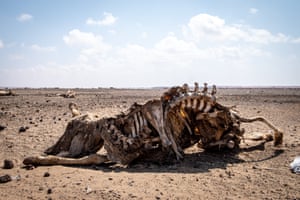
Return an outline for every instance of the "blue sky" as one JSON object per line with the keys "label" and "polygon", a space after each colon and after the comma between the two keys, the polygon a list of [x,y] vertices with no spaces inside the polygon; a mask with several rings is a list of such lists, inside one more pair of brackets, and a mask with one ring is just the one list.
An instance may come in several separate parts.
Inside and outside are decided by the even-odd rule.
{"label": "blue sky", "polygon": [[195,81],[226,86],[300,86],[300,80],[300,2],[296,0],[279,1],[247,0],[212,0],[208,1],[194,0],[154,0],[150,1],[142,0],[130,0],[126,1],[116,0],[45,0],[41,1],[31,0],[2,0],[0,4],[0,87],[147,87],[180,85],[185,82],[192,84]]}

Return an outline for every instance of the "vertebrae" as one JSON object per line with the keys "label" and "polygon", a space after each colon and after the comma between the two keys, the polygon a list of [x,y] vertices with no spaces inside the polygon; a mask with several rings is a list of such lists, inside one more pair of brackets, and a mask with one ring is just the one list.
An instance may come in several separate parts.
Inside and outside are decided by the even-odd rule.
{"label": "vertebrae", "polygon": [[215,85],[212,86],[212,90],[210,94],[208,94],[208,90],[207,83],[204,83],[204,87],[203,87],[202,91],[200,91],[199,86],[197,82],[193,83],[195,84],[194,88],[192,91],[186,83],[181,87],[173,87],[171,88],[166,92],[162,95],[161,99],[165,105],[170,104],[171,107],[175,105],[179,102],[186,99],[187,101],[187,105],[189,106],[191,105],[190,101],[192,101],[195,99],[206,99],[203,101],[211,101],[212,103],[216,102],[216,96],[215,96],[217,91]]}

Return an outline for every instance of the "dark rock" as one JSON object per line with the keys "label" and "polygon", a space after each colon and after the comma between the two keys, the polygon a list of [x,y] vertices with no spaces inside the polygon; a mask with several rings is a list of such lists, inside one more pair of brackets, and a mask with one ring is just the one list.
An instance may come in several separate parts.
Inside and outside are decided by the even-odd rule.
{"label": "dark rock", "polygon": [[6,159],[4,161],[3,169],[12,169],[14,166],[13,161]]}
{"label": "dark rock", "polygon": [[49,177],[50,175],[50,173],[49,172],[45,172],[44,175],[44,177]]}
{"label": "dark rock", "polygon": [[47,191],[47,194],[51,194],[52,193],[52,189],[50,187]]}
{"label": "dark rock", "polygon": [[8,127],[1,125],[0,126],[0,131],[4,130],[4,129]]}
{"label": "dark rock", "polygon": [[6,174],[7,175],[0,176],[0,183],[6,183],[12,181],[12,180],[11,176]]}
{"label": "dark rock", "polygon": [[26,128],[22,126],[22,127],[19,128],[19,132],[25,132],[27,129]]}

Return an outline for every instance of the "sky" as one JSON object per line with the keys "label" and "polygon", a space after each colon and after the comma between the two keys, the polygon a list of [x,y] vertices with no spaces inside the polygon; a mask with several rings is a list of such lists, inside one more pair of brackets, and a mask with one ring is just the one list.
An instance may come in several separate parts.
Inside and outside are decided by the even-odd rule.
{"label": "sky", "polygon": [[222,86],[300,86],[300,1],[296,0],[242,0],[126,0],[6,0],[1,0],[0,5],[0,87],[65,87],[69,88],[108,87],[128,88],[169,86],[180,85],[184,83],[205,82]]}

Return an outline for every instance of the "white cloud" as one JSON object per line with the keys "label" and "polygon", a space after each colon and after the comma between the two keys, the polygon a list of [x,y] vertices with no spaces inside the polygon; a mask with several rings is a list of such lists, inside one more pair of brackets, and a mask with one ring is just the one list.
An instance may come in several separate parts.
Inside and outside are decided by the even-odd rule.
{"label": "white cloud", "polygon": [[104,12],[104,18],[100,20],[96,20],[92,18],[88,18],[86,21],[86,24],[91,25],[98,25],[107,26],[112,25],[116,22],[118,18],[113,16],[112,13],[110,13]]}
{"label": "white cloud", "polygon": [[163,51],[173,53],[177,52],[181,53],[183,52],[194,51],[197,47],[193,43],[182,40],[179,40],[173,33],[169,33],[168,36],[167,36],[158,42],[155,46],[155,48]]}
{"label": "white cloud", "polygon": [[3,48],[4,48],[4,44],[2,40],[0,40],[0,49]]}
{"label": "white cloud", "polygon": [[258,11],[258,9],[254,8],[250,8],[249,11],[250,14],[256,14]]}
{"label": "white cloud", "polygon": [[[182,81],[187,81],[192,78],[196,80],[203,75],[206,79],[223,78],[221,74],[216,77],[215,72],[234,71],[238,70],[247,66],[247,61],[255,58],[254,60],[264,57],[271,57],[270,53],[253,45],[249,45],[250,42],[243,45],[237,40],[232,40],[232,43],[223,43],[218,40],[214,41],[213,45],[205,45],[186,38],[180,38],[171,32],[148,48],[138,44],[132,43],[125,46],[113,46],[105,43],[101,35],[97,35],[91,32],[85,32],[77,29],[76,28],[63,37],[64,42],[72,48],[76,48],[80,50],[77,58],[76,63],[71,63],[72,69],[80,74],[80,71],[85,71],[86,74],[101,74],[101,80],[104,85],[108,86],[112,83],[120,87],[123,85],[130,86],[144,86],[155,85],[156,80],[161,82],[158,84],[167,85]],[[230,37],[226,35],[228,30],[221,30],[226,26],[224,20],[217,18],[211,20],[216,20],[215,27],[218,37]],[[243,38],[243,33],[237,26],[236,31],[236,35],[240,34]],[[263,35],[269,33],[263,31],[260,33],[254,33]],[[251,29],[258,32],[260,30]],[[172,71],[172,76],[168,75]],[[209,22],[207,26],[211,26]],[[168,76],[168,79],[164,78]]]}
{"label": "white cloud", "polygon": [[21,22],[29,21],[34,17],[32,15],[25,13],[22,14],[17,17],[17,20]]}
{"label": "white cloud", "polygon": [[68,45],[73,46],[84,46],[82,47],[91,46],[97,46],[102,43],[103,38],[102,37],[101,35],[95,35],[94,33],[90,32],[83,32],[77,29],[72,29],[74,30],[69,31],[68,35],[65,35],[63,38],[64,42]]}
{"label": "white cloud", "polygon": [[95,35],[94,33],[88,32],[83,32],[77,29],[73,29],[67,35],[63,37],[64,42],[68,45],[75,48],[79,48],[80,50],[79,60],[84,61],[89,61],[90,63],[90,59],[94,59],[98,60],[102,57],[105,56],[108,51],[112,48],[111,45],[104,43],[101,35]]}
{"label": "white cloud", "polygon": [[257,29],[247,26],[239,24],[231,25],[227,25],[224,20],[219,17],[206,14],[199,14],[199,15],[192,17],[188,23],[187,27],[184,27],[184,33],[187,38],[190,38],[198,42],[207,40],[210,41],[239,41],[264,44],[272,43],[285,42],[289,40],[288,36],[286,36],[282,33],[274,34],[265,29]]}
{"label": "white cloud", "polygon": [[31,45],[31,49],[36,50],[34,51],[45,52],[52,52],[56,51],[56,47],[48,46],[50,47],[43,47],[36,44],[32,44],[34,45]]}
{"label": "white cloud", "polygon": [[296,38],[292,40],[292,44],[293,43],[299,44],[300,42],[300,37],[298,38]]}

